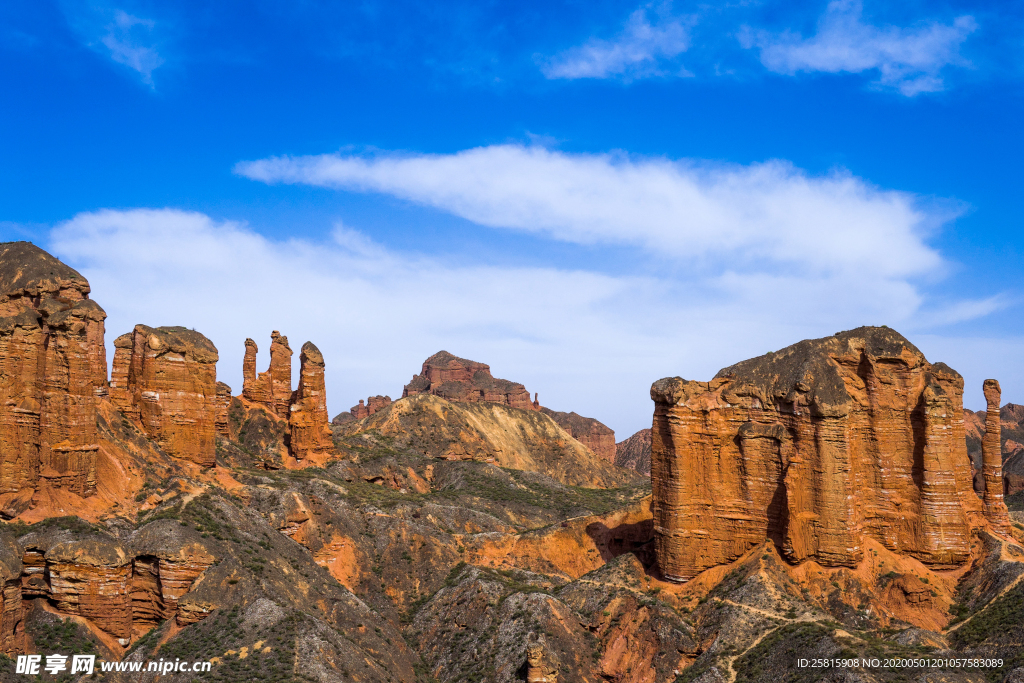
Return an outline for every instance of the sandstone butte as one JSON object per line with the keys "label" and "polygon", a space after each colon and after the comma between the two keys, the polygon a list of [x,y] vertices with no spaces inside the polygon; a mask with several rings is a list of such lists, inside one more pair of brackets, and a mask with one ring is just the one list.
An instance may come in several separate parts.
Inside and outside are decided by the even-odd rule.
{"label": "sandstone butte", "polygon": [[529,393],[522,384],[492,377],[489,365],[458,357],[442,350],[428,358],[423,364],[420,374],[414,376],[403,390],[402,398],[425,393],[435,395],[450,401],[473,402],[483,401],[502,404],[525,410],[539,410],[540,406],[535,399],[531,403]]}
{"label": "sandstone butte", "polygon": [[932,364],[906,339],[889,328],[863,327],[826,338],[805,341],[723,369],[709,382],[688,381],[674,376],[653,383],[652,475],[656,554],[662,573],[672,581],[687,581],[708,568],[728,563],[769,538],[794,565],[812,559],[821,565],[855,567],[862,558],[867,538],[935,568],[953,568],[969,560],[972,533],[983,528],[1005,531],[1008,513],[1003,502],[999,447],[998,384],[990,379],[984,386],[990,416],[984,446],[984,499],[973,491],[971,465],[965,446],[961,376],[943,363]]}
{"label": "sandstone butte", "polygon": [[109,398],[117,408],[140,425],[144,433],[170,455],[194,462],[204,467],[212,467],[215,463],[215,439],[218,408],[218,384],[216,377],[217,349],[210,340],[198,332],[182,327],[151,327],[139,324],[132,331],[116,338]]}
{"label": "sandstone butte", "polygon": [[0,386],[0,510],[17,501],[27,502],[42,478],[51,485],[87,497],[96,491],[96,452],[98,447],[95,405],[107,392],[103,309],[89,298],[90,286],[82,275],[28,242],[0,243],[0,371],[5,379]]}
{"label": "sandstone butte", "polygon": [[[450,401],[497,403],[520,409],[541,411],[550,417],[573,437],[607,462],[614,463],[616,450],[614,431],[597,420],[569,412],[556,411],[540,406],[537,396],[531,402],[529,393],[522,384],[493,377],[489,365],[458,357],[443,350],[428,358],[423,364],[421,371],[403,388],[403,398],[425,393],[435,395]],[[390,397],[370,397],[368,407],[361,402],[350,410],[354,419],[361,419],[390,404]]]}

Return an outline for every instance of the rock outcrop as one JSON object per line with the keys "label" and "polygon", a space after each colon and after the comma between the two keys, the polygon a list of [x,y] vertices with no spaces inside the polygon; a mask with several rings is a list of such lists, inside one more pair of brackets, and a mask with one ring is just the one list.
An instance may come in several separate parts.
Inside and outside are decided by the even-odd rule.
{"label": "rock outcrop", "polygon": [[614,431],[596,419],[582,416],[572,412],[561,412],[542,407],[541,412],[545,413],[572,435],[577,440],[590,449],[600,457],[610,462],[615,463],[616,447]]}
{"label": "rock outcrop", "polygon": [[616,444],[615,465],[627,468],[643,474],[650,474],[651,468],[651,428],[646,428],[640,430],[625,440]]}
{"label": "rock outcrop", "polygon": [[[962,416],[963,379],[945,364],[930,364],[918,349],[892,329],[865,327],[802,343],[725,368],[710,383],[668,378],[655,382],[650,393],[656,405],[652,438],[652,475],[657,554],[662,573],[671,580],[684,581],[713,566],[730,562],[769,538],[791,563],[813,559],[825,566],[855,566],[862,557],[865,538],[876,540],[888,549],[939,567],[959,566],[969,558],[971,532],[985,524],[981,502],[972,489]],[[999,503],[993,499],[989,518],[999,523]]]}
{"label": "rock outcrop", "polygon": [[323,356],[316,346],[310,342],[306,342],[301,348],[300,357],[300,374],[299,385],[292,398],[289,410],[289,451],[292,457],[301,460],[313,455],[330,453],[333,449],[332,437],[328,421],[324,372],[325,366]]}
{"label": "rock outcrop", "polygon": [[247,401],[263,405],[281,419],[288,419],[292,392],[291,383],[291,358],[293,353],[288,344],[287,338],[275,330],[271,333],[270,364],[266,372],[256,374],[256,356],[258,349],[256,343],[250,338],[245,340],[245,353],[243,361],[243,386],[242,395]]}
{"label": "rock outcrop", "polygon": [[350,413],[353,419],[363,419],[392,404],[392,399],[388,396],[377,395],[369,397],[366,402],[359,400],[358,404],[350,409]]}
{"label": "rock outcrop", "polygon": [[84,276],[28,242],[0,243],[0,372],[4,379],[0,388],[0,507],[36,489],[40,479],[84,497],[96,491],[96,454],[97,449],[96,402],[107,393],[104,321],[106,314],[99,305],[89,299],[90,287]]}
{"label": "rock outcrop", "polygon": [[525,410],[540,410],[536,399],[531,402],[529,393],[522,384],[492,377],[489,365],[457,357],[445,351],[440,351],[427,359],[423,364],[420,374],[414,376],[403,390],[403,397],[426,393],[441,397],[449,401],[476,402],[484,401],[502,404]]}
{"label": "rock outcrop", "polygon": [[137,420],[144,433],[170,455],[208,467],[215,463],[215,435],[218,411],[218,390],[216,376],[217,349],[204,335],[183,327],[164,327],[154,328],[139,324],[131,333],[116,338],[113,376],[116,382],[110,400],[126,415]]}

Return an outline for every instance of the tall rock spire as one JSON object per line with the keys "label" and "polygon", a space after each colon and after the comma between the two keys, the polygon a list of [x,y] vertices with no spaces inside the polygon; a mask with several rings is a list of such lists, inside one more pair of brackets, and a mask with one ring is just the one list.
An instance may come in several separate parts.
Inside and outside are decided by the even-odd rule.
{"label": "tall rock spire", "polygon": [[987,404],[986,421],[986,429],[982,444],[983,462],[983,475],[985,483],[984,504],[985,517],[998,529],[1006,531],[1009,527],[1009,516],[1004,500],[1002,465],[1001,432],[1000,409],[1001,389],[997,380],[987,378],[982,385]]}

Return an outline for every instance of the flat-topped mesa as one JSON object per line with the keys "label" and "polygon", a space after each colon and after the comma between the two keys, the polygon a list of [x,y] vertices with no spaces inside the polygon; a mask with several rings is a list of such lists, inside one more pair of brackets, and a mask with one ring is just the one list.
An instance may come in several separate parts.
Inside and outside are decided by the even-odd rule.
{"label": "flat-topped mesa", "polygon": [[216,376],[217,348],[201,333],[182,327],[150,327],[139,323],[131,333],[116,338],[111,400],[124,414],[138,421],[144,433],[170,455],[208,467],[215,465],[215,435],[218,407],[218,390]]}
{"label": "flat-topped mesa", "polygon": [[350,411],[353,419],[363,419],[392,404],[392,399],[388,396],[376,395],[368,398],[365,403],[361,398],[357,405],[352,407]]}
{"label": "flat-topped mesa", "polygon": [[95,461],[97,449],[96,401],[107,393],[104,321],[106,314],[89,296],[90,286],[82,275],[29,242],[0,243],[0,370],[7,378],[0,388],[0,507],[4,507],[21,492],[35,489],[41,477],[53,485],[87,497],[95,492]]}
{"label": "flat-topped mesa", "polygon": [[243,361],[243,385],[242,396],[248,401],[263,405],[281,419],[288,419],[292,391],[291,386],[291,358],[293,353],[288,344],[287,338],[275,330],[271,335],[270,362],[269,369],[265,372],[256,374],[256,364],[257,344],[251,339],[246,339],[245,343],[246,349]]}
{"label": "flat-topped mesa", "polygon": [[307,342],[301,347],[300,358],[300,374],[299,385],[292,397],[289,412],[289,451],[293,457],[300,460],[316,454],[328,453],[333,450],[333,442],[328,420],[325,386],[325,364],[322,354],[314,344]]}
{"label": "flat-topped mesa", "polygon": [[570,433],[573,437],[600,457],[609,462],[615,463],[616,453],[615,435],[613,430],[594,418],[585,417],[572,412],[562,412],[543,407],[539,410],[552,418],[557,424]]}
{"label": "flat-topped mesa", "polygon": [[810,340],[722,369],[710,383],[667,378],[655,382],[650,393],[656,403],[652,436],[652,477],[657,557],[664,576],[682,582],[708,568],[733,561],[754,546],[770,538],[791,563],[813,560],[828,566],[855,566],[863,556],[863,539],[873,538],[890,549],[938,567],[958,566],[969,559],[971,532],[986,524],[981,502],[973,490],[964,433],[961,376],[943,363],[932,364],[902,336],[889,328],[863,327],[826,338]]}
{"label": "flat-topped mesa", "polygon": [[997,380],[989,379],[983,382],[983,390],[987,405],[985,425],[985,432],[982,443],[984,494],[984,509],[985,515],[993,525],[1002,531],[1008,530],[1010,525],[1009,515],[1004,500],[1004,491],[1001,438],[1001,414],[1000,407],[1001,389]]}
{"label": "flat-topped mesa", "polygon": [[403,397],[427,393],[452,401],[474,402],[485,401],[499,403],[526,410],[540,410],[539,403],[531,402],[529,393],[522,384],[493,377],[488,365],[457,357],[445,351],[440,351],[425,360],[420,375],[415,375],[403,390]]}

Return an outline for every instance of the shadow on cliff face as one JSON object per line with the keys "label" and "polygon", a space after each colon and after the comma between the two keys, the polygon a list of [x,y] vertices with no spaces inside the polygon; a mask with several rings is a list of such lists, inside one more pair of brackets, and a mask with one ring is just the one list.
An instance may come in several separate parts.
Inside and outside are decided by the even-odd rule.
{"label": "shadow on cliff face", "polygon": [[634,554],[643,565],[649,575],[655,566],[654,543],[654,523],[652,518],[640,522],[609,527],[602,522],[595,522],[588,525],[585,531],[592,538],[600,553],[603,560],[607,562],[623,554],[630,553]]}

